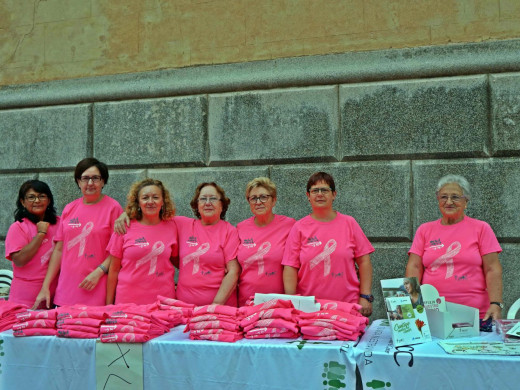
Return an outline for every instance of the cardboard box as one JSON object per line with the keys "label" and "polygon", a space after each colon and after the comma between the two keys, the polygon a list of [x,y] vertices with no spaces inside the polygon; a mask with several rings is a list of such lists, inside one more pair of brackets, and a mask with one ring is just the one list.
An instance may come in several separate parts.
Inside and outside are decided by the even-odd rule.
{"label": "cardboard box", "polygon": [[447,312],[444,312],[428,309],[426,311],[430,329],[432,336],[443,339],[449,339],[469,337],[475,337],[480,335],[479,314],[478,309],[463,305],[447,302],[446,303]]}

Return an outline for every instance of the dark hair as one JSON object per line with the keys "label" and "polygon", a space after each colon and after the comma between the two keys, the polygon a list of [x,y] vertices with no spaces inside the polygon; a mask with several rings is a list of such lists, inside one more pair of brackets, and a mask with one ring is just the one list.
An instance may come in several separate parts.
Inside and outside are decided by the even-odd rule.
{"label": "dark hair", "polygon": [[56,210],[54,204],[54,199],[51,191],[48,185],[44,182],[37,180],[30,180],[25,182],[21,185],[16,203],[16,209],[14,213],[14,220],[21,222],[25,218],[36,224],[40,221],[38,217],[27,210],[21,202],[25,197],[26,193],[31,189],[39,193],[42,193],[48,196],[49,200],[49,204],[44,215],[43,221],[50,223],[52,225],[56,224],[57,220]]}
{"label": "dark hair", "polygon": [[219,219],[225,220],[225,215],[230,203],[230,198],[226,197],[224,189],[218,185],[214,182],[205,182],[199,184],[196,189],[193,197],[191,201],[190,200],[190,205],[196,217],[200,220],[201,216],[198,210],[198,200],[201,191],[204,187],[208,186],[212,186],[216,189],[219,194],[222,205],[222,211]]}
{"label": "dark hair", "polygon": [[95,158],[85,158],[78,163],[75,168],[74,175],[75,181],[79,188],[78,180],[80,180],[82,173],[91,167],[95,166],[99,171],[105,185],[108,183],[109,174],[107,165],[101,162]]}
{"label": "dark hair", "polygon": [[309,179],[307,183],[306,191],[309,192],[312,185],[314,185],[319,182],[322,181],[326,182],[329,186],[333,192],[336,191],[335,187],[335,183],[333,177],[329,174],[325,172],[317,172],[313,174],[312,174]]}
{"label": "dark hair", "polygon": [[170,194],[161,181],[149,178],[146,178],[138,182],[135,182],[131,187],[127,196],[127,203],[125,211],[130,219],[142,220],[142,212],[139,206],[139,193],[145,186],[156,186],[161,190],[163,199],[163,205],[160,211],[160,220],[170,220],[175,214],[175,206]]}

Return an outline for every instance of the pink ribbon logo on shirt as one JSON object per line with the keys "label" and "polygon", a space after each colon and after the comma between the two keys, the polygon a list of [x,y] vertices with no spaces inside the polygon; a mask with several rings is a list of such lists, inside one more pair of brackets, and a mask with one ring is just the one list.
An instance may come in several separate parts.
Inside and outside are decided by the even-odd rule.
{"label": "pink ribbon logo on shirt", "polygon": [[50,249],[42,255],[41,260],[41,265],[43,265],[47,262],[48,262],[53,251],[55,246],[55,245],[54,241]]}
{"label": "pink ribbon logo on shirt", "polygon": [[208,243],[203,243],[196,251],[188,255],[183,258],[183,265],[185,265],[192,261],[194,261],[193,269],[192,274],[194,274],[198,272],[199,271],[199,267],[200,257],[201,256],[207,252],[210,248],[210,244]]}
{"label": "pink ribbon logo on shirt", "polygon": [[154,274],[156,270],[157,260],[158,256],[164,252],[165,246],[163,242],[161,241],[156,241],[152,248],[152,251],[136,262],[136,268],[150,261],[150,269],[148,275]]}
{"label": "pink ribbon logo on shirt", "polygon": [[86,239],[91,232],[94,227],[94,223],[92,222],[88,222],[84,227],[81,233],[67,243],[67,247],[69,250],[73,247],[79,243],[79,246],[78,257],[82,256],[84,253],[86,241]]}
{"label": "pink ribbon logo on shirt", "polygon": [[448,247],[446,253],[435,260],[430,266],[430,270],[433,271],[437,270],[441,265],[446,264],[447,269],[446,270],[446,274],[445,279],[449,278],[453,275],[454,271],[454,267],[453,258],[455,256],[460,252],[461,246],[460,242],[455,241]]}
{"label": "pink ribbon logo on shirt", "polygon": [[258,275],[262,274],[264,271],[264,256],[270,251],[271,247],[271,246],[270,242],[266,242],[262,243],[257,252],[248,258],[244,261],[244,269],[246,269],[253,264],[253,263],[258,262]]}
{"label": "pink ribbon logo on shirt", "polygon": [[330,255],[336,250],[337,244],[334,239],[330,239],[325,245],[322,252],[315,257],[310,261],[310,269],[312,269],[316,266],[323,261],[324,263],[324,276],[330,275],[331,266],[331,262]]}

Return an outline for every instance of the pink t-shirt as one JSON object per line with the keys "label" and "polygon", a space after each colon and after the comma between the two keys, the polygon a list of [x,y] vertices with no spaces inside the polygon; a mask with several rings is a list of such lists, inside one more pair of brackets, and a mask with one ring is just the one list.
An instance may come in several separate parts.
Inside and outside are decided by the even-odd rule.
{"label": "pink t-shirt", "polygon": [[355,259],[364,255],[372,253],[374,249],[358,224],[353,217],[337,212],[337,216],[332,221],[326,222],[317,221],[309,215],[296,222],[291,231],[287,240],[282,264],[298,268],[298,280],[297,293],[305,296],[356,303],[359,299],[360,285],[355,266]]}
{"label": "pink t-shirt", "polygon": [[417,230],[409,254],[414,253],[422,258],[424,269],[422,284],[430,284],[437,288],[440,295],[445,297],[447,301],[478,308],[482,319],[489,306],[489,298],[486,288],[486,282],[483,267],[482,256],[494,252],[500,253],[502,250],[490,226],[485,222],[465,216],[462,221],[453,225],[442,225],[440,219],[422,224]]}
{"label": "pink t-shirt", "polygon": [[256,293],[284,293],[283,282],[283,267],[281,263],[286,241],[290,231],[295,222],[295,219],[280,215],[275,215],[273,221],[267,225],[259,228],[254,221],[254,217],[249,218],[241,222],[237,226],[237,230],[239,235],[240,241],[238,252],[238,260],[241,266],[242,270],[240,277],[238,290],[239,294],[238,300],[239,306],[243,306],[248,298]]}
{"label": "pink t-shirt", "polygon": [[113,234],[107,248],[110,254],[121,259],[121,268],[118,277],[115,300],[115,304],[127,303],[144,304],[149,304],[157,301],[157,294],[171,298],[175,298],[175,290],[174,277],[175,269],[169,258],[178,256],[177,229],[174,220],[162,221],[156,225],[144,225],[133,219],[125,235]]}
{"label": "pink t-shirt", "polygon": [[[13,278],[10,290],[9,301],[32,306],[42,286],[47,270],[51,253],[54,247],[53,239],[59,227],[60,221],[59,216],[55,225],[49,225],[46,235],[36,253],[28,263],[21,267],[16,266],[13,262]],[[8,231],[5,242],[5,255],[7,259],[12,261],[12,254],[19,251],[33,240],[37,233],[37,225],[24,218],[21,222],[16,222],[11,225]],[[54,294],[57,283],[57,278],[50,287],[51,299]]]}
{"label": "pink t-shirt", "polygon": [[[179,278],[177,288],[177,299],[200,306],[212,303],[225,275],[226,265],[230,260],[236,259],[239,240],[236,228],[226,221],[220,220],[216,225],[202,225],[201,220],[185,217],[174,217],[178,230],[179,256]],[[231,306],[237,306],[237,295],[235,289],[225,304]]]}
{"label": "pink t-shirt", "polygon": [[78,287],[85,277],[103,262],[108,255],[106,248],[113,231],[113,225],[115,220],[123,211],[118,202],[105,195],[97,204],[85,205],[82,197],[66,205],[63,211],[60,225],[53,241],[63,241],[63,245],[60,274],[54,301],[58,306],[80,304],[95,306],[105,305],[106,291],[106,276],[102,277],[95,288],[89,291]]}

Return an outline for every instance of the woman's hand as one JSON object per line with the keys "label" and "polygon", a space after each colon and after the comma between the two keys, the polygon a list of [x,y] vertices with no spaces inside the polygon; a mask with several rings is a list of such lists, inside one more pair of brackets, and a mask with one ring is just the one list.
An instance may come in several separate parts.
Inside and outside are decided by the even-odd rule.
{"label": "woman's hand", "polygon": [[39,233],[43,233],[46,234],[49,226],[50,224],[47,222],[43,221],[39,221],[36,225],[38,234]]}
{"label": "woman's hand", "polygon": [[48,288],[42,287],[42,288],[37,296],[34,304],[32,308],[30,309],[35,310],[39,309],[42,302],[45,302],[45,307],[50,310],[50,302],[51,298],[50,291]]}
{"label": "woman's hand", "polygon": [[104,271],[100,268],[96,267],[79,285],[78,287],[90,291],[94,289],[103,275],[104,275]]}
{"label": "woman's hand", "polygon": [[367,317],[371,315],[372,313],[372,303],[367,300],[367,299],[360,297],[358,303],[363,307],[359,310],[362,315]]}
{"label": "woman's hand", "polygon": [[126,233],[127,231],[126,227],[131,225],[130,224],[130,219],[126,213],[127,212],[124,212],[115,220],[114,225],[114,230],[117,234],[122,235]]}

